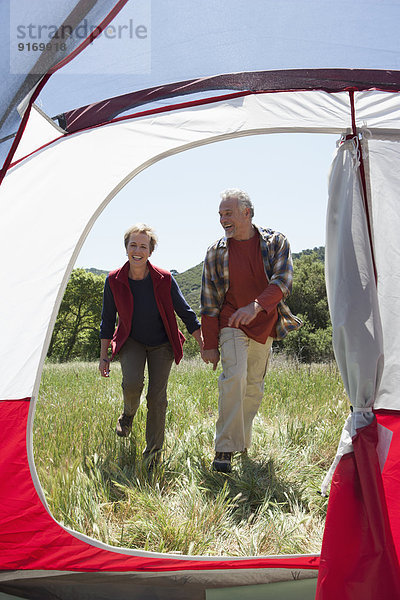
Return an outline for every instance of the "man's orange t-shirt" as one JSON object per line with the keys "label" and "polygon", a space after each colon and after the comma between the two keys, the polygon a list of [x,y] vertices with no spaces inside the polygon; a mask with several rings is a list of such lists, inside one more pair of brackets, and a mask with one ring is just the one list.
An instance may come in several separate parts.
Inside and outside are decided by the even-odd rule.
{"label": "man's orange t-shirt", "polygon": [[256,300],[264,308],[249,325],[241,325],[240,327],[248,337],[264,344],[269,336],[275,337],[275,326],[278,318],[277,305],[283,297],[282,291],[277,284],[268,284],[268,279],[265,273],[260,247],[260,240],[258,234],[249,239],[241,241],[233,239],[229,239],[229,287],[224,300],[219,317],[202,316],[202,326],[205,343],[205,349],[213,349],[218,347],[219,330],[228,326],[229,319],[238,308],[243,307]]}

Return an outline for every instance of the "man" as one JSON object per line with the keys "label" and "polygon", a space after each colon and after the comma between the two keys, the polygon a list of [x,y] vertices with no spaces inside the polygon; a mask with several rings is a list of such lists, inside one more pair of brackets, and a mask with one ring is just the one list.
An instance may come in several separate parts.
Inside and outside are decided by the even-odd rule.
{"label": "man", "polygon": [[219,379],[219,415],[216,425],[214,471],[230,472],[233,452],[245,452],[250,447],[253,421],[262,400],[265,375],[273,339],[283,339],[288,332],[301,327],[301,321],[293,315],[283,301],[290,293],[292,282],[292,263],[289,243],[283,234],[253,225],[254,208],[249,196],[241,190],[227,190],[221,194],[221,202],[219,208],[220,222],[226,235],[208,248],[203,269],[201,301],[202,328],[204,340],[203,361],[212,364],[215,371],[221,354],[222,373]]}

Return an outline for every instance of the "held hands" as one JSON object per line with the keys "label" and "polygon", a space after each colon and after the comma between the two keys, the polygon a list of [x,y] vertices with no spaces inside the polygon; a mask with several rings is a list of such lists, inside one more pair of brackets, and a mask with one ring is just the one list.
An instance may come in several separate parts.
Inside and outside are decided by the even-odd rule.
{"label": "held hands", "polygon": [[214,372],[219,361],[219,351],[216,349],[208,350],[204,349],[204,341],[201,329],[198,329],[192,333],[199,345],[200,353],[202,360],[207,364],[212,363]]}
{"label": "held hands", "polygon": [[219,350],[208,350],[204,349],[204,341],[201,329],[197,329],[192,334],[195,338],[198,343],[202,360],[207,364],[212,363],[213,365],[213,370],[215,370],[217,366],[219,359]]}
{"label": "held hands", "polygon": [[100,373],[102,377],[109,377],[110,369],[110,361],[108,358],[104,358],[100,357],[99,368]]}
{"label": "held hands", "polygon": [[236,310],[231,316],[228,322],[228,326],[231,327],[238,328],[242,325],[247,325],[253,321],[256,317],[258,313],[264,309],[255,300],[249,304]]}
{"label": "held hands", "polygon": [[215,372],[219,359],[219,351],[216,349],[208,350],[204,349],[204,340],[201,332],[202,331],[198,330],[192,334],[197,340],[199,345],[201,358],[207,364],[211,363],[213,365],[213,369]]}

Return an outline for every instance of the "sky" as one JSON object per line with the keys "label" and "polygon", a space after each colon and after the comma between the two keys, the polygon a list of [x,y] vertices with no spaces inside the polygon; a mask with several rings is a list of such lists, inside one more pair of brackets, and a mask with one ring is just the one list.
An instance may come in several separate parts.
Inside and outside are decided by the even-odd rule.
{"label": "sky", "polygon": [[137,175],[110,203],[100,216],[89,234],[76,262],[76,267],[112,270],[126,261],[123,239],[124,232],[134,223],[143,222],[153,226],[159,238],[159,243],[150,260],[156,265],[181,272],[200,263],[204,258],[207,247],[224,234],[218,219],[220,192],[228,188],[241,188],[248,193],[255,206],[254,223],[280,231],[288,237],[293,253],[325,244],[325,218],[327,203],[328,173],[335,150],[337,136],[316,134],[272,134],[245,137],[207,145],[165,159]]}

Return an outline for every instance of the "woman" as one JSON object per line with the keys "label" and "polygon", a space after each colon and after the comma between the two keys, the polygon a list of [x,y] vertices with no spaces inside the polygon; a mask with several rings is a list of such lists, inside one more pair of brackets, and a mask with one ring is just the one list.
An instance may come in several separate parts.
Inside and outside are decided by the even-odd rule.
{"label": "woman", "polygon": [[[122,267],[108,274],[104,288],[102,319],[100,328],[101,348],[99,369],[102,377],[109,377],[110,360],[107,352],[111,343],[112,359],[118,352],[122,370],[122,382],[124,409],[117,422],[116,433],[122,437],[129,436],[134,416],[139,406],[144,383],[144,372],[146,361],[148,366],[147,416],[146,427],[146,448],[143,455],[151,465],[156,463],[163,445],[164,438],[168,379],[173,360],[178,364],[183,356],[182,346],[185,338],[178,328],[175,313],[179,315],[203,352],[203,346],[199,322],[195,314],[186,302],[176,281],[169,272],[153,265],[148,260],[156,246],[157,238],[152,228],[144,224],[136,224],[125,233],[124,240],[128,260]],[[118,314],[118,325],[115,330],[116,314]]]}

